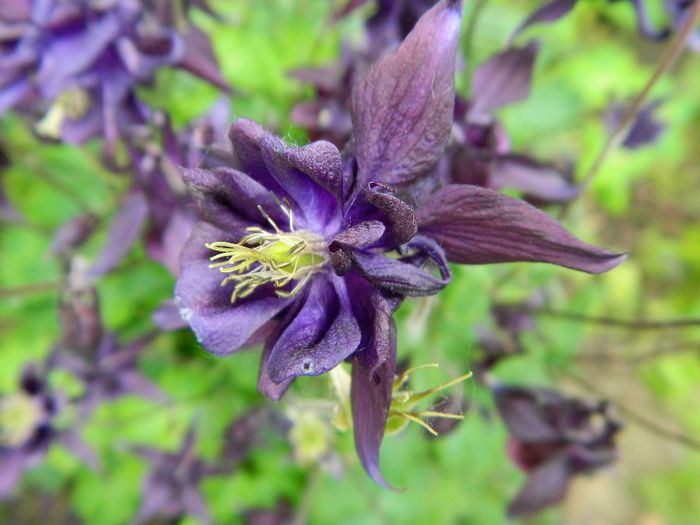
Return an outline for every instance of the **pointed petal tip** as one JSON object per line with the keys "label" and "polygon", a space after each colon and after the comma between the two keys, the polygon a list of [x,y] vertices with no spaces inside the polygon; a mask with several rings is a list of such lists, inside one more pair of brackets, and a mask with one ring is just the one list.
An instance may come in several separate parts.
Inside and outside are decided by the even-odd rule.
{"label": "pointed petal tip", "polygon": [[628,252],[616,253],[608,252],[606,259],[597,264],[581,271],[594,274],[601,274],[613,269],[623,262],[628,258]]}

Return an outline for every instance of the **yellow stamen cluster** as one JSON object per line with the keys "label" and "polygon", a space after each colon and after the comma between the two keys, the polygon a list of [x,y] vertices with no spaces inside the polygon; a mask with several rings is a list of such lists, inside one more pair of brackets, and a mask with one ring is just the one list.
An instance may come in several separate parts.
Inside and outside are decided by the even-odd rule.
{"label": "yellow stamen cluster", "polygon": [[66,119],[77,120],[83,118],[89,110],[91,105],[91,101],[88,93],[83,89],[77,87],[73,87],[62,92],[56,99],[42,119],[37,123],[36,128],[37,132],[43,136],[56,139],[60,138],[61,128]]}
{"label": "yellow stamen cluster", "polygon": [[[257,207],[275,231],[271,233],[258,226],[247,228],[248,235],[244,236],[238,243],[222,242],[207,243],[205,247],[218,253],[210,258],[210,268],[218,268],[220,272],[227,275],[220,284],[224,286],[231,282],[235,283],[231,298],[232,303],[251,294],[260,286],[270,283],[276,288],[275,293],[281,297],[290,297],[296,295],[315,273],[319,272],[326,264],[328,259],[326,252],[324,239],[319,235],[306,231],[295,231],[293,214],[290,206],[279,204],[289,221],[289,232],[282,231],[262,207]],[[280,290],[293,281],[298,281],[290,291]]]}
{"label": "yellow stamen cluster", "polygon": [[0,445],[14,447],[20,446],[29,439],[34,431],[37,424],[44,416],[44,412],[37,400],[23,393],[17,393],[6,397],[0,401]]}
{"label": "yellow stamen cluster", "polygon": [[438,432],[429,425],[423,418],[463,419],[464,415],[426,410],[414,411],[414,406],[420,401],[430,396],[466,380],[472,376],[472,371],[449,381],[427,390],[416,392],[406,389],[405,385],[411,374],[420,369],[440,367],[438,364],[427,364],[409,369],[395,379],[392,390],[392,399],[386,429],[387,434],[399,432],[410,422],[418,424],[433,435],[437,436]]}

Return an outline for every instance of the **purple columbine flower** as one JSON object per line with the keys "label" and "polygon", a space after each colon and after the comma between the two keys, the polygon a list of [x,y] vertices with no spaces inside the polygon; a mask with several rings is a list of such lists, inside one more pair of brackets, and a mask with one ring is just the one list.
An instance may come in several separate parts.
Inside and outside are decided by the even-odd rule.
{"label": "purple columbine flower", "polygon": [[[343,156],[333,144],[321,141],[294,148],[249,120],[238,120],[229,131],[236,162],[214,169],[184,171],[201,219],[182,253],[181,272],[175,291],[175,303],[203,346],[215,355],[227,355],[247,345],[264,342],[258,389],[275,399],[282,396],[296,376],[326,373],[348,358],[353,364],[351,393],[354,436],[359,457],[373,480],[385,484],[379,468],[379,451],[391,403],[396,359],[396,339],[392,312],[405,297],[436,294],[450,281],[448,261],[471,264],[518,261],[547,262],[594,273],[609,270],[623,258],[579,241],[548,215],[521,201],[481,187],[447,184],[428,196],[412,193],[410,184],[427,175],[445,148],[453,123],[455,57],[459,39],[461,0],[443,0],[425,14],[400,46],[374,64],[355,86],[351,98],[354,144]],[[400,198],[401,194],[420,197],[417,209]]]}
{"label": "purple columbine flower", "polygon": [[180,34],[174,28],[179,23],[168,0],[141,2],[134,0],[68,1],[48,0],[42,1],[12,0],[10,7],[0,13],[0,21],[10,20],[9,29],[0,34],[0,113],[35,96],[48,103],[49,109],[36,127],[41,135],[74,143],[82,143],[93,136],[102,136],[110,149],[128,126],[146,121],[149,109],[137,98],[136,87],[151,82],[156,71],[165,66],[175,66],[185,69],[226,90],[229,86],[220,74],[206,37],[186,22]]}
{"label": "purple columbine flower", "polygon": [[494,392],[496,405],[511,435],[508,444],[508,452],[513,461],[529,475],[526,483],[510,505],[508,511],[510,517],[524,517],[540,511],[559,502],[565,497],[569,480],[576,475],[590,473],[613,462],[616,458],[615,438],[622,425],[611,413],[610,406],[605,402],[592,403],[579,398],[567,398],[552,390],[501,385],[495,385]]}

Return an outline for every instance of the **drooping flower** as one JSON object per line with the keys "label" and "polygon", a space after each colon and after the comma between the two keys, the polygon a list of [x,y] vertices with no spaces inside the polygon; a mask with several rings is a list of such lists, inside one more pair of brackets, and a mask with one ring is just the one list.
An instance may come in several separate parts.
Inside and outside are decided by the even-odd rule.
{"label": "drooping flower", "polygon": [[605,402],[594,403],[578,398],[568,398],[552,390],[502,385],[495,385],[493,392],[497,407],[509,431],[508,452],[514,463],[529,475],[524,486],[509,506],[508,512],[511,517],[525,517],[557,503],[565,497],[570,478],[580,474],[588,474],[613,462],[616,458],[615,438],[622,425],[612,414],[610,405]]}
{"label": "drooping flower", "polygon": [[461,12],[460,0],[443,0],[422,17],[401,45],[375,63],[354,87],[350,104],[353,123],[353,145],[343,156],[334,145],[322,141],[292,148],[253,122],[239,119],[229,131],[236,161],[226,168],[185,170],[185,176],[201,218],[183,252],[174,301],[204,347],[215,355],[226,355],[246,345],[264,342],[258,389],[275,399],[281,397],[296,376],[323,374],[347,359],[353,363],[351,393],[354,436],[358,454],[367,472],[379,483],[385,484],[379,468],[379,451],[391,405],[396,359],[396,337],[392,313],[405,297],[437,294],[450,280],[449,262],[476,264],[518,261],[547,262],[596,274],[617,265],[622,257],[579,241],[549,216],[523,202],[489,189],[454,184],[441,187],[430,195],[422,195],[416,209],[401,198],[413,182],[427,176],[445,148],[453,123],[455,57],[458,44]]}
{"label": "drooping flower", "polygon": [[[96,2],[84,0],[33,2],[26,0],[14,0],[0,15],[1,20],[10,19],[9,30],[3,33],[0,61],[0,112],[34,98],[36,108],[49,107],[36,129],[41,135],[74,143],[82,143],[93,136],[102,136],[110,149],[129,125],[146,121],[149,109],[138,98],[135,88],[151,82],[156,71],[165,66],[181,67],[227,91],[228,86],[220,74],[206,37],[187,22],[178,20],[168,1],[139,2],[134,0],[112,0]],[[175,26],[183,26],[183,32],[176,31]]]}

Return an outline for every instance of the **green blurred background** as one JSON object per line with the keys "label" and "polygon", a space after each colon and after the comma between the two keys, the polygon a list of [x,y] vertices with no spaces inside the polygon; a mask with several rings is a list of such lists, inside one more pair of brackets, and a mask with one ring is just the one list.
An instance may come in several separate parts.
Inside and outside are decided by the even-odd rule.
{"label": "green blurred background", "polygon": [[[543,265],[509,265],[455,268],[453,283],[436,298],[408,301],[399,312],[399,354],[417,365],[436,361],[442,367],[414,375],[415,386],[430,386],[468,371],[478,353],[473,327],[491,325],[490,301],[519,301],[543,287],[557,310],[626,319],[700,318],[700,95],[700,57],[687,53],[655,89],[652,97],[665,99],[659,113],[669,126],[656,144],[637,151],[619,150],[610,155],[587,192],[571,209],[566,225],[580,237],[606,247],[629,252],[628,261],[607,275],[593,277]],[[621,460],[592,477],[575,480],[564,506],[533,517],[528,523],[590,525],[692,525],[700,522],[700,455],[696,446],[677,437],[700,436],[700,329],[631,330],[549,316],[539,316],[539,333],[526,336],[527,354],[509,360],[495,370],[496,377],[521,384],[556,385],[567,392],[614,399],[627,425],[619,440]],[[209,479],[202,485],[217,524],[239,524],[241,511],[289,500],[301,522],[315,524],[505,524],[505,507],[525,478],[505,456],[506,431],[493,410],[489,394],[471,380],[463,388],[471,402],[464,421],[453,433],[432,440],[415,424],[383,443],[383,464],[388,479],[406,491],[392,492],[377,488],[360,469],[349,433],[341,434],[320,419],[310,418],[291,441],[273,437],[231,476]],[[188,333],[161,335],[144,356],[142,370],[177,402],[162,405],[131,396],[100,407],[83,434],[103,460],[103,472],[95,473],[55,446],[44,464],[26,475],[17,499],[0,507],[0,523],[64,523],[70,506],[88,525],[126,524],[138,506],[141,478],[147,466],[126,449],[134,443],[176,450],[191,420],[197,425],[199,453],[212,458],[219,452],[221,432],[234,416],[263,401],[255,389],[259,352],[255,349],[221,360],[205,354]],[[59,266],[47,254],[53,230],[86,207],[105,219],[113,214],[127,182],[96,164],[97,144],[81,149],[37,143],[19,118],[7,118],[0,128],[13,162],[4,179],[10,199],[31,222],[32,228],[0,228],[0,390],[11,391],[24,363],[45,356],[59,333],[56,309]],[[611,102],[633,98],[649,77],[667,45],[645,41],[637,33],[629,4],[582,0],[572,14],[554,25],[533,27],[518,42],[537,37],[542,43],[531,97],[499,114],[517,150],[574,163],[579,176],[589,167],[607,137],[602,117]],[[288,108],[312,93],[287,77],[287,69],[324,64],[338,56],[341,40],[358,40],[368,8],[332,27],[327,21],[334,3],[317,0],[218,1],[213,4],[223,19],[195,18],[211,37],[226,76],[239,92],[232,102],[232,117],[252,117],[298,144],[306,138],[288,122]],[[151,326],[150,312],[173,291],[173,277],[138,249],[98,285],[107,326],[127,337]],[[469,42],[463,41],[467,62],[457,79],[461,93],[468,94],[472,69],[502,47],[508,35],[538,2],[484,1]],[[178,127],[203,113],[217,98],[216,90],[179,72],[163,72],[143,98],[171,113]],[[277,407],[292,414],[308,399],[331,396],[327,377],[301,380]],[[82,251],[88,259],[96,254],[105,238],[105,226]],[[76,388],[69,376],[52,378],[62,389]],[[465,26],[478,2],[469,1],[465,8]],[[335,460],[314,461],[326,448]],[[45,509],[36,503],[54,493]],[[36,521],[19,522],[32,512],[37,513]]]}

